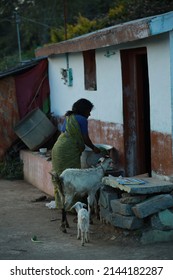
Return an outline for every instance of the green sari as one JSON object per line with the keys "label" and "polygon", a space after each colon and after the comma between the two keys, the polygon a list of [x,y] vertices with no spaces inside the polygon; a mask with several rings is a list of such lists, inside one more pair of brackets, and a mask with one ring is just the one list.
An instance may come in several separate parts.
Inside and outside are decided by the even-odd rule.
{"label": "green sari", "polygon": [[[81,162],[80,158],[83,151],[84,151],[85,147],[84,141],[81,132],[80,127],[74,115],[69,115],[71,116],[66,117],[66,131],[59,136],[57,140],[52,149],[52,167],[54,172],[59,175],[66,169],[69,168],[81,168]],[[57,208],[61,208],[62,207],[61,203],[61,199],[59,193],[59,187],[56,181],[53,179],[55,198],[55,200]]]}

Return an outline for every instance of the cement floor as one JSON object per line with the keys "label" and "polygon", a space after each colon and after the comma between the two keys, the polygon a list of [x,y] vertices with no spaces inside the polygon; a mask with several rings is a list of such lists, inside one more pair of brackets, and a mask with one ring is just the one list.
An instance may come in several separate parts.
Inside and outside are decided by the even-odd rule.
{"label": "cement floor", "polygon": [[[94,220],[94,224],[90,226],[90,242],[84,246],[81,246],[80,241],[76,239],[76,225],[73,221],[75,214],[69,215],[70,228],[66,234],[62,233],[59,229],[61,214],[58,210],[50,209],[45,206],[46,201],[35,202],[39,197],[46,195],[30,184],[24,181],[9,181],[0,179],[0,260],[86,260],[173,260],[173,242],[158,243],[145,245],[140,243],[136,234],[129,234],[125,231],[116,229],[110,225],[103,225],[99,220]],[[34,242],[30,239],[35,235],[40,242]]]}

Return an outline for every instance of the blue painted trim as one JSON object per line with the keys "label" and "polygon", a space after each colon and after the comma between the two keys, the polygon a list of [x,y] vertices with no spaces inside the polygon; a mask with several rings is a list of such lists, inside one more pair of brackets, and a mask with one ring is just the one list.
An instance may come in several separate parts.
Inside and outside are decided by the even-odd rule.
{"label": "blue painted trim", "polygon": [[155,35],[173,30],[173,12],[168,12],[170,13],[163,14],[155,17],[149,21],[150,36],[151,35]]}
{"label": "blue painted trim", "polygon": [[[172,30],[169,34],[170,42],[170,74],[171,90],[171,118],[172,134],[172,141],[173,139],[173,32]],[[172,142],[172,155],[173,153],[173,140]]]}

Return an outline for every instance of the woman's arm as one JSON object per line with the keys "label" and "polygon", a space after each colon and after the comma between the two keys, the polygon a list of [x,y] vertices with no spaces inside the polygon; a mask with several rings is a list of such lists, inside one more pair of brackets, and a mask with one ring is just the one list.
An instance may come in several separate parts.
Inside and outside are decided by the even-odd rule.
{"label": "woman's arm", "polygon": [[89,137],[89,135],[83,135],[83,137],[85,145],[86,145],[92,149],[95,153],[100,153],[101,152],[99,148],[98,148],[94,145]]}
{"label": "woman's arm", "polygon": [[77,115],[76,118],[79,124],[81,131],[82,136],[85,144],[86,145],[92,149],[95,153],[99,153],[101,152],[100,149],[95,146],[92,142],[89,136],[88,131],[88,121],[86,117],[81,116]]}

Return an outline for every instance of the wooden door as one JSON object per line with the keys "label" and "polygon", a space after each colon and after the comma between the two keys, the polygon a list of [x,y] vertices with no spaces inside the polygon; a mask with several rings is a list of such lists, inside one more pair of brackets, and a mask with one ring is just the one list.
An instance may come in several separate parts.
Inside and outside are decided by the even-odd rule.
{"label": "wooden door", "polygon": [[125,172],[126,176],[133,176],[139,174],[147,173],[151,176],[151,157],[150,134],[150,116],[149,87],[148,72],[147,55],[146,48],[140,48],[136,49],[125,50],[121,51],[122,74],[123,92],[123,106],[124,126],[125,160]]}

